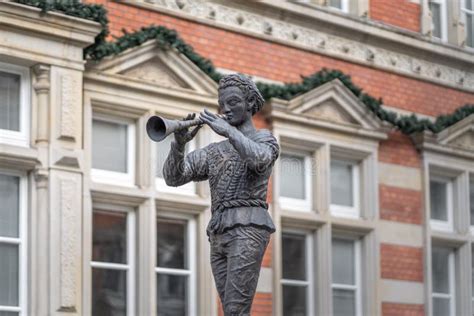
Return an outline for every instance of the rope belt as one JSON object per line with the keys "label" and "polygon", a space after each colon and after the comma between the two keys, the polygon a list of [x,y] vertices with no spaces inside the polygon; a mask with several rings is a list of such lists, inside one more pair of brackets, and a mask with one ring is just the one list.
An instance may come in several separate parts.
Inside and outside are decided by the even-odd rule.
{"label": "rope belt", "polygon": [[219,233],[219,228],[221,228],[222,216],[225,210],[232,208],[241,207],[261,207],[268,210],[268,205],[265,201],[261,200],[236,199],[238,200],[220,201],[218,205],[212,209],[212,216],[207,228],[208,235],[211,233]]}

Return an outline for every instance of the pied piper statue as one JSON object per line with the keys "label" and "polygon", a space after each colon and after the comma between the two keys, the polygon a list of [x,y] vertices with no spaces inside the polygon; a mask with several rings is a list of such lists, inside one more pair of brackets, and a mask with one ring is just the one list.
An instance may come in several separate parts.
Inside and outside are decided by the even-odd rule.
{"label": "pied piper statue", "polygon": [[[279,144],[269,130],[255,128],[251,117],[263,107],[264,100],[255,83],[249,77],[239,74],[232,74],[223,77],[219,82],[218,99],[221,115],[214,114],[204,109],[197,119],[194,114],[189,114],[184,121],[182,126],[174,128],[174,139],[163,169],[165,181],[170,186],[180,186],[192,181],[209,180],[211,194],[212,216],[207,228],[207,233],[210,242],[211,256],[210,260],[215,282],[226,316],[243,315],[250,315],[251,306],[256,290],[262,260],[271,235],[276,230],[268,213],[267,188],[273,165],[279,155]],[[186,143],[193,139],[203,124],[207,124],[214,132],[227,139],[196,150],[186,155],[185,150]],[[197,125],[192,131],[188,130],[190,125]],[[161,120],[153,124],[165,125]],[[160,136],[157,141],[167,136]]]}

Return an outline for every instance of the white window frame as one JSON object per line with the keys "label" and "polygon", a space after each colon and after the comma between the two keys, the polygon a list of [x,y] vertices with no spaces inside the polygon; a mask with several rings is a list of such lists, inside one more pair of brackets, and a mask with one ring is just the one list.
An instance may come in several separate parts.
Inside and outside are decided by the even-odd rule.
{"label": "white window frame", "polygon": [[[280,176],[279,196],[278,200],[282,208],[293,211],[312,212],[313,197],[312,170],[312,163],[311,165],[312,154],[303,152],[291,149],[284,149],[283,154],[293,155],[304,158],[304,171],[305,195],[305,199],[299,199],[282,196],[281,189],[281,183],[284,179],[283,180],[281,176],[281,172],[279,172]],[[281,169],[281,160],[280,162],[280,171]]]}
{"label": "white window frame", "polygon": [[17,312],[20,316],[24,316],[28,315],[27,305],[28,283],[27,284],[28,277],[27,273],[28,269],[27,265],[28,243],[27,245],[28,235],[27,237],[28,229],[27,231],[28,226],[27,219],[28,213],[27,209],[28,205],[28,187],[26,174],[22,172],[18,172],[10,170],[0,169],[0,174],[19,177],[19,237],[15,238],[11,237],[4,237],[0,236],[0,243],[5,244],[13,244],[19,246],[18,256],[19,266],[19,306],[4,306],[0,305],[0,312]]}
{"label": "white window frame", "polygon": [[[190,182],[181,186],[177,187],[172,187],[167,185],[164,178],[156,177],[155,175],[155,187],[157,191],[167,193],[176,193],[190,195],[196,195],[196,185],[194,182]],[[189,148],[186,152],[188,154],[196,149],[196,139],[192,139],[188,144]],[[154,143],[155,152],[156,154],[157,150],[158,143]],[[157,157],[155,153],[155,168],[157,164]],[[172,134],[167,137],[174,137]]]}
{"label": "white window frame", "polygon": [[[107,170],[91,168],[91,176],[94,182],[106,183],[114,185],[133,186],[135,185],[135,165],[136,131],[135,124],[131,119],[119,118],[102,114],[94,113],[92,118],[91,125],[92,137],[94,137],[93,125],[92,121],[97,120],[107,122],[115,123],[127,126],[127,172],[125,173]],[[91,154],[91,167],[93,163]],[[91,148],[93,151],[92,145]]]}
{"label": "white window frame", "polygon": [[20,76],[20,117],[20,131],[16,131],[0,129],[0,143],[16,146],[29,146],[29,132],[31,93],[31,80],[29,68],[12,64],[4,63],[0,62],[0,71],[15,74]]}
{"label": "white window frame", "polygon": [[448,272],[450,292],[449,294],[441,293],[437,293],[433,291],[433,288],[431,288],[431,303],[433,306],[433,298],[446,298],[450,299],[450,315],[453,316],[455,315],[456,307],[455,297],[456,290],[455,285],[456,287],[455,280],[455,266],[454,249],[450,249],[451,251],[449,255],[448,256]]}
{"label": "white window frame", "polygon": [[[474,0],[460,0],[461,4],[460,9],[461,7],[461,19],[467,29],[467,20],[466,16],[469,15],[471,15],[474,22]],[[468,10],[466,7],[466,3],[467,1],[471,1],[471,10]],[[467,30],[466,32],[466,47],[471,48],[469,49],[474,49],[474,38],[473,41],[473,46],[467,46]]]}
{"label": "white window frame", "polygon": [[[333,298],[333,289],[352,290],[355,292],[355,304],[356,302],[355,311],[355,316],[362,316],[362,291],[361,282],[362,278],[361,271],[361,240],[357,239],[340,236],[336,235],[331,238],[331,250],[332,248],[332,239],[343,239],[352,241],[354,243],[354,247],[355,281],[355,285],[342,284],[334,283],[332,280],[331,287],[331,298]],[[331,254],[331,277],[332,275],[332,262],[333,258]]]}
{"label": "white window frame", "polygon": [[[331,215],[335,216],[351,218],[360,218],[360,194],[361,190],[360,187],[361,183],[360,174],[360,167],[358,162],[340,158],[334,157],[336,158],[331,158],[330,165],[333,160],[336,161],[346,163],[352,165],[352,180],[353,184],[352,188],[353,200],[354,204],[352,207],[341,205],[331,203],[331,195],[332,195],[330,182],[329,185],[330,205],[330,209]],[[331,179],[329,176],[329,180],[331,183]]]}
{"label": "white window frame", "polygon": [[[188,276],[189,280],[188,285],[188,294],[187,300],[188,314],[191,316],[198,316],[197,303],[197,264],[196,260],[197,256],[197,236],[196,219],[190,215],[189,216],[182,214],[173,214],[165,212],[157,212],[156,221],[160,218],[174,220],[185,220],[186,222],[187,237],[188,251],[187,255],[189,259],[189,265],[188,269],[179,269],[158,267],[154,266],[155,276],[161,274],[183,276]],[[157,236],[156,240],[158,240],[158,232],[156,232]],[[155,286],[158,282],[154,282]]]}
{"label": "white window frame", "polygon": [[339,12],[349,13],[349,0],[341,0],[341,9],[334,7],[329,5],[329,0],[326,5],[326,6],[331,9],[334,10],[341,11]]}
{"label": "white window frame", "polygon": [[[90,275],[92,276],[92,269],[96,268],[126,271],[127,275],[126,302],[127,306],[126,311],[126,316],[132,316],[136,314],[135,302],[136,272],[135,274],[136,258],[136,217],[135,211],[133,208],[122,206],[107,204],[94,204],[92,211],[92,219],[94,215],[94,211],[101,211],[125,213],[127,214],[126,224],[127,226],[126,230],[127,238],[127,264],[119,263],[112,263],[92,261],[92,257],[90,264],[91,271]],[[93,240],[93,234],[94,228],[92,225],[92,234],[91,243]],[[90,302],[91,310],[92,313],[92,302]],[[92,280],[90,284],[92,285]]]}
{"label": "white window frame", "polygon": [[[453,198],[454,194],[453,189],[453,180],[449,177],[434,175],[430,175],[429,180],[430,183],[428,184],[429,188],[432,180],[436,182],[441,182],[446,183],[446,189],[447,217],[447,221],[443,221],[434,219],[431,219],[431,199],[430,202],[430,223],[432,230],[445,231],[449,232],[453,231]],[[428,196],[430,199],[430,194]]]}
{"label": "white window frame", "polygon": [[[470,228],[471,234],[474,234],[474,225],[471,225],[471,217],[473,216],[471,213],[471,208],[474,207],[474,199],[472,200],[471,201],[470,194],[471,190],[474,190],[474,174],[469,174],[468,181],[467,199],[468,205],[467,209],[469,213],[469,218]],[[474,294],[474,290],[473,288],[473,292]]]}
{"label": "white window frame", "polygon": [[[440,40],[444,42],[448,41],[448,34],[447,23],[448,17],[446,0],[429,0],[428,3],[428,9],[429,7],[429,3],[436,3],[440,5],[440,9],[441,15],[440,20],[441,26],[440,24],[441,38],[436,37],[432,34],[432,38]],[[433,29],[433,26],[431,26],[431,29]]]}
{"label": "white window frame", "polygon": [[[315,314],[315,306],[314,293],[315,285],[313,272],[314,270],[314,264],[313,260],[314,256],[313,249],[313,233],[294,229],[283,229],[282,235],[285,233],[298,235],[305,236],[305,240],[306,260],[305,264],[307,280],[298,280],[286,279],[282,278],[280,281],[281,290],[283,294],[283,286],[286,285],[295,286],[306,287],[307,291],[306,292],[307,312],[306,316],[310,316]],[[281,303],[283,308],[283,297]],[[283,271],[283,265],[282,268]]]}

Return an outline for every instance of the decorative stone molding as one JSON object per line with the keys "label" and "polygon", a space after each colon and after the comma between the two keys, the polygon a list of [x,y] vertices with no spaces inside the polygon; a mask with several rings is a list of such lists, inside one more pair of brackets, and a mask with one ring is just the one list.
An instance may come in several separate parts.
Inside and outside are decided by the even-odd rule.
{"label": "decorative stone molding", "polygon": [[77,283],[77,273],[80,263],[75,255],[80,255],[80,228],[81,216],[80,207],[81,203],[77,203],[77,194],[80,190],[79,183],[70,179],[62,179],[60,182],[60,197],[61,231],[61,236],[60,265],[61,269],[60,273],[61,277],[61,299],[60,303],[61,307],[70,310],[75,311],[75,306],[77,303],[77,293],[79,285]]}
{"label": "decorative stone molding", "polygon": [[[384,48],[383,44],[373,45],[331,34],[315,29],[306,27],[260,14],[255,10],[245,10],[240,7],[236,8],[210,1],[194,0],[181,0],[186,4],[178,6],[175,0],[148,0],[146,5],[142,0],[135,4],[197,19],[201,21],[206,20],[219,26],[260,36],[290,45],[304,48],[333,57],[371,66],[413,77],[469,91],[474,91],[474,72],[467,72],[462,66],[456,67],[425,60],[419,57],[398,52],[388,48]],[[418,46],[422,49],[426,49],[426,42],[419,40]],[[407,37],[410,41],[414,40],[413,36]]]}
{"label": "decorative stone molding", "polygon": [[77,126],[76,122],[78,115],[78,110],[80,109],[81,99],[81,94],[80,83],[77,77],[72,75],[66,74],[60,75],[60,104],[62,105],[60,108],[61,113],[60,116],[60,138],[66,139],[75,140],[75,135],[77,134],[76,127]]}
{"label": "decorative stone molding", "polygon": [[37,103],[37,134],[36,141],[37,143],[44,142],[48,142],[49,135],[48,131],[49,127],[48,125],[49,119],[49,104],[50,82],[50,68],[48,65],[38,64],[33,67],[34,73],[36,76],[36,80],[33,86],[38,98]]}

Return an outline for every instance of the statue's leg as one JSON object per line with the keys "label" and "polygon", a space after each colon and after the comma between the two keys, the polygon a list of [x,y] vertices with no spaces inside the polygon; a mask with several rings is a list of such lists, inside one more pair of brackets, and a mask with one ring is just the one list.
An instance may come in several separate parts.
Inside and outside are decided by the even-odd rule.
{"label": "statue's leg", "polygon": [[223,250],[221,246],[223,237],[223,235],[211,235],[210,240],[210,259],[211,267],[215,282],[218,293],[220,297],[222,303],[224,303],[225,293],[225,285],[227,277],[227,257]]}
{"label": "statue's leg", "polygon": [[227,264],[228,268],[227,275],[227,281],[225,287],[225,298],[223,302],[224,312],[225,316],[246,315],[250,315],[251,306],[255,294],[262,261],[264,253],[270,238],[270,232],[262,228],[258,228],[253,226],[247,226],[243,227],[237,227],[226,232],[233,235],[226,246],[228,255],[228,259]]}

